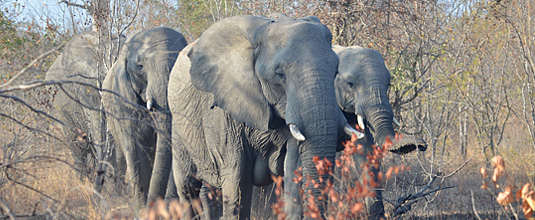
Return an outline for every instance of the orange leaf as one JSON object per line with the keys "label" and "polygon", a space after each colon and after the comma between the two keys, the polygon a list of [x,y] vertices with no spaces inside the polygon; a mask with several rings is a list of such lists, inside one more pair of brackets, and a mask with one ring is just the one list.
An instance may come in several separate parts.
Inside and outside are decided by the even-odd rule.
{"label": "orange leaf", "polygon": [[393,146],[393,142],[391,141],[390,136],[387,136],[385,139],[385,144],[384,142],[383,146]]}
{"label": "orange leaf", "polygon": [[488,177],[488,173],[486,169],[485,168],[481,168],[480,171],[481,174],[483,178],[487,178]]}
{"label": "orange leaf", "polygon": [[386,178],[389,179],[390,179],[393,171],[393,167],[389,167],[389,168],[386,173]]}
{"label": "orange leaf", "polygon": [[351,208],[351,213],[354,214],[355,214],[361,211],[363,207],[363,204],[361,203],[358,203],[354,204]]}
{"label": "orange leaf", "polygon": [[492,159],[491,163],[492,161],[492,166],[498,169],[502,172],[505,171],[505,163],[502,157],[500,156],[496,156]]}
{"label": "orange leaf", "polygon": [[481,186],[481,189],[487,189],[488,187],[488,182],[484,182]]}
{"label": "orange leaf", "polygon": [[500,192],[496,198],[498,203],[504,206],[509,204],[514,201],[514,199],[512,191],[512,186],[507,186],[504,192]]}
{"label": "orange leaf", "polygon": [[502,172],[499,168],[495,168],[493,173],[492,180],[495,183],[499,180],[502,174]]}

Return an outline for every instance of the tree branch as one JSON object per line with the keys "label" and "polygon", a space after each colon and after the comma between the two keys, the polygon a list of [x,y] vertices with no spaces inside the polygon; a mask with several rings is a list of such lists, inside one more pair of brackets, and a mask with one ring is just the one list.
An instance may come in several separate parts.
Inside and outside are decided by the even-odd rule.
{"label": "tree branch", "polygon": [[82,4],[84,5],[75,3],[65,0],[61,0],[63,1],[59,1],[58,4],[63,3],[67,5],[68,6],[72,6],[77,7],[88,10],[89,8],[86,4]]}
{"label": "tree branch", "polygon": [[[396,217],[397,216],[401,215],[411,210],[412,205],[416,203],[417,202],[419,198],[424,197],[428,195],[444,189],[454,188],[455,186],[441,187],[433,190],[427,191],[431,186],[434,182],[441,174],[440,173],[436,175],[433,175],[431,180],[418,192],[415,194],[410,194],[403,196],[399,198],[394,206],[394,212],[392,216]],[[414,201],[409,201],[412,200]]]}
{"label": "tree branch", "polygon": [[40,60],[61,49],[65,44],[64,42],[57,47],[50,50],[42,54],[34,60],[18,73],[12,77],[9,81],[4,84],[0,85],[0,90],[5,88],[9,86],[19,77],[26,72],[36,63]]}

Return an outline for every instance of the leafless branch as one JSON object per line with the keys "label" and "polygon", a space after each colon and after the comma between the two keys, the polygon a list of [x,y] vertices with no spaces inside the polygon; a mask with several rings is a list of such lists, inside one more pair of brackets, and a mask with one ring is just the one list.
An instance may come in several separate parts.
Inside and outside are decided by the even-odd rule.
{"label": "leafless branch", "polygon": [[475,205],[474,197],[473,192],[474,191],[470,190],[471,196],[472,208],[474,212],[474,213],[478,220],[482,220],[478,213],[476,208]]}
{"label": "leafless branch", "polygon": [[452,176],[457,173],[468,164],[468,162],[472,160],[476,155],[474,155],[467,160],[460,166],[454,171],[451,173],[443,177],[443,179],[446,179]]}
{"label": "leafless branch", "polygon": [[88,10],[89,7],[85,4],[81,5],[83,4],[79,4],[71,2],[66,0],[61,0],[63,1],[59,1],[58,4],[63,3],[67,5],[68,6],[72,6],[77,7]]}
{"label": "leafless branch", "polygon": [[2,210],[6,212],[8,217],[12,219],[16,219],[15,215],[13,214],[11,210],[4,202],[0,200],[0,205],[2,209]]}
{"label": "leafless branch", "polygon": [[[456,186],[439,187],[439,188],[433,190],[427,191],[432,185],[436,179],[440,176],[440,173],[436,174],[438,175],[433,175],[430,181],[418,192],[414,194],[410,194],[403,196],[399,198],[394,206],[394,211],[393,216],[395,217],[403,214],[411,210],[412,205],[416,203],[419,199],[426,196],[439,191],[445,189],[455,188]],[[409,201],[412,200],[414,201]]]}
{"label": "leafless branch", "polygon": [[31,131],[34,131],[43,134],[52,138],[56,140],[61,141],[61,139],[49,133],[36,128],[34,128],[24,124],[18,120],[14,118],[11,116],[7,115],[3,113],[0,113],[0,116],[4,117],[11,120],[16,123],[25,128]]}
{"label": "leafless branch", "polygon": [[9,81],[4,84],[0,85],[0,90],[1,90],[8,87],[9,86],[19,77],[26,72],[36,63],[40,60],[61,49],[65,44],[66,43],[63,43],[58,46],[42,54],[38,57],[36,58],[29,64],[23,69],[13,76]]}

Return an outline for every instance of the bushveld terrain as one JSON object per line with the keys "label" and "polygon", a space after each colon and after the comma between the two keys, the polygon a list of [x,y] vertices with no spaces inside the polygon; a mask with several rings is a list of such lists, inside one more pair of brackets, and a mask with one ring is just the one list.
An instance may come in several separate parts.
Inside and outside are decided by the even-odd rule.
{"label": "bushveld terrain", "polygon": [[[345,46],[356,45],[375,49],[382,54],[391,73],[390,101],[401,127],[397,127],[399,133],[415,134],[428,142],[427,152],[415,152],[401,156],[385,152],[382,159],[384,197],[387,219],[529,219],[535,207],[535,192],[525,184],[535,185],[535,41],[535,0],[238,0],[74,0],[68,1],[6,0],[0,3],[0,218],[108,219],[131,218],[139,215],[132,207],[124,180],[108,176],[100,193],[95,191],[91,181],[94,173],[80,176],[75,169],[65,138],[58,125],[57,112],[52,103],[59,88],[41,85],[47,70],[58,55],[64,43],[75,35],[88,30],[106,31],[107,35],[120,33],[129,36],[135,31],[164,26],[179,30],[191,43],[213,23],[226,17],[243,14],[264,15],[281,12],[293,17],[316,16],[333,32],[333,43]],[[359,189],[350,183],[343,193],[325,190],[331,205],[326,217],[348,219],[357,217],[364,218],[361,196],[365,194],[366,184]],[[166,216],[167,211],[158,209],[161,205],[155,203],[147,213]],[[254,220],[270,217],[258,206],[253,213]],[[267,211],[282,214],[284,204],[278,203],[273,207],[266,207]],[[355,166],[349,162],[329,165],[338,168]],[[318,168],[330,167],[318,158]],[[394,215],[404,207],[409,208],[401,215]],[[414,200],[402,200],[413,195]],[[334,176],[343,180],[348,176]]]}

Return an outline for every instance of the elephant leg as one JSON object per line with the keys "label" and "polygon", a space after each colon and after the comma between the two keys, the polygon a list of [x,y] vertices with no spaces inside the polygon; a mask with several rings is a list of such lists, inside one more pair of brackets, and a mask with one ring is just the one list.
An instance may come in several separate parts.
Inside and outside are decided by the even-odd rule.
{"label": "elephant leg", "polygon": [[256,186],[253,188],[252,205],[252,214],[251,219],[272,219],[274,218],[272,209],[272,205],[277,202],[277,197],[275,193],[276,184],[270,184],[266,186]]}
{"label": "elephant leg", "polygon": [[202,203],[205,217],[208,220],[217,219],[221,218],[222,214],[221,193],[216,191],[215,188],[207,186],[204,183],[201,188],[200,194],[200,198]]}
{"label": "elephant leg", "polygon": [[223,181],[222,187],[223,199],[223,219],[249,219],[250,217],[251,205],[253,182],[252,176],[246,174],[252,174],[252,168],[246,168],[247,162],[243,162],[244,166],[240,169],[247,172],[241,172],[235,169],[224,169],[221,174]]}
{"label": "elephant leg", "polygon": [[174,179],[173,171],[171,170],[169,174],[169,177],[166,190],[165,200],[169,200],[178,199],[177,189],[175,184]]}
{"label": "elephant leg", "polygon": [[[142,166],[140,158],[139,160],[140,153],[136,146],[129,146],[125,148],[125,153],[124,151],[127,167],[128,165],[127,172],[128,177],[127,182],[129,183],[130,189],[134,199],[134,205],[136,209],[142,209],[146,203],[146,197],[144,191],[144,184],[142,184],[140,175],[141,173],[141,168]],[[145,191],[149,189],[145,188]]]}
{"label": "elephant leg", "polygon": [[200,215],[200,213],[196,213],[192,205],[195,201],[199,199],[199,195],[202,184],[202,182],[193,176],[191,174],[191,166],[192,164],[189,157],[181,149],[177,148],[173,148],[172,151],[173,152],[172,167],[173,175],[176,189],[180,202],[184,204],[188,204],[183,212],[182,219],[193,219],[196,215]]}
{"label": "elephant leg", "polygon": [[285,173],[284,178],[284,198],[286,205],[286,211],[288,219],[301,219],[303,216],[303,207],[301,199],[301,195],[300,191],[301,187],[301,182],[296,183],[292,180],[296,177],[294,173],[301,165],[299,158],[299,154],[298,141],[292,137],[289,141],[288,139],[286,156],[284,166]]}
{"label": "elephant leg", "polygon": [[133,142],[131,137],[138,137],[128,128],[136,127],[136,124],[127,123],[128,125],[123,127],[115,137],[118,137],[122,145],[123,152],[127,167],[128,181],[131,192],[129,193],[133,196],[134,202],[134,207],[139,210],[143,209],[147,202],[147,197],[152,169],[151,160],[151,152],[142,147],[143,145],[150,149],[150,140]]}
{"label": "elephant leg", "polygon": [[115,152],[116,156],[115,161],[116,159],[115,176],[116,186],[116,190],[122,195],[123,195],[126,182],[125,178],[127,170],[126,159],[123,152],[120,148],[119,146],[115,145],[113,151]]}

